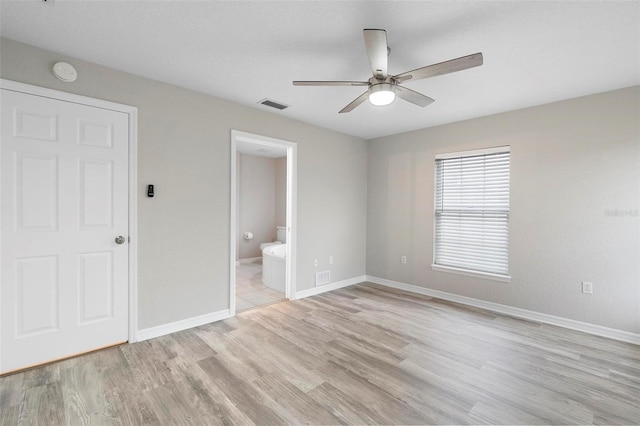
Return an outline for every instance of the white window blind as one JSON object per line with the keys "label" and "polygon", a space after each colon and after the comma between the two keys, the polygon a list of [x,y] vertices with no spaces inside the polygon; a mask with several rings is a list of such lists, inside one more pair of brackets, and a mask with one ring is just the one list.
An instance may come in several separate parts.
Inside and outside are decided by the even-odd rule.
{"label": "white window blind", "polygon": [[434,264],[441,266],[477,272],[508,276],[509,218],[509,192],[510,158],[509,146],[491,149],[436,156],[435,231]]}

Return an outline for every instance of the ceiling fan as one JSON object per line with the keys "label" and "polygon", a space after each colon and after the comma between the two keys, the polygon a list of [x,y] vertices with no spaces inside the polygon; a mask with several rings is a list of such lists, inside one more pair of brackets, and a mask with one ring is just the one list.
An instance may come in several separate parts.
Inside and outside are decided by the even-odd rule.
{"label": "ceiling fan", "polygon": [[391,104],[396,96],[421,107],[431,104],[434,99],[400,85],[404,81],[422,79],[455,72],[482,65],[483,61],[482,53],[478,53],[427,66],[392,76],[388,75],[387,70],[388,55],[390,51],[387,45],[386,31],[381,29],[363,29],[365,45],[373,75],[368,81],[293,81],[293,85],[298,86],[368,86],[368,90],[343,108],[339,113],[346,113],[351,111],[361,104],[368,98],[373,105],[380,106]]}

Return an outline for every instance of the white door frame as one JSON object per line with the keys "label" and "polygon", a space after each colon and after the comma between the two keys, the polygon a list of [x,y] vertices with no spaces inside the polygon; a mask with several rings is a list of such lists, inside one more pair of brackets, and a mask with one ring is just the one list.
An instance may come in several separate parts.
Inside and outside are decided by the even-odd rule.
{"label": "white door frame", "polygon": [[121,112],[128,115],[129,135],[129,191],[128,195],[129,207],[128,217],[129,223],[128,268],[128,339],[129,343],[137,342],[137,326],[138,321],[137,310],[138,306],[137,299],[137,205],[138,196],[137,185],[137,108],[132,106],[110,102],[105,100],[96,99],[75,94],[22,83],[4,79],[0,79],[0,89],[4,89],[63,101]]}
{"label": "white door frame", "polygon": [[297,213],[297,143],[246,132],[231,129],[231,188],[230,193],[231,197],[230,220],[231,224],[230,231],[230,250],[229,263],[230,267],[229,300],[229,317],[235,316],[236,304],[236,255],[238,228],[237,217],[237,141],[243,141],[270,147],[285,148],[287,153],[286,200],[286,220],[287,234],[286,239],[287,243],[286,256],[286,279],[285,296],[290,300],[294,300],[296,292],[296,255]]}

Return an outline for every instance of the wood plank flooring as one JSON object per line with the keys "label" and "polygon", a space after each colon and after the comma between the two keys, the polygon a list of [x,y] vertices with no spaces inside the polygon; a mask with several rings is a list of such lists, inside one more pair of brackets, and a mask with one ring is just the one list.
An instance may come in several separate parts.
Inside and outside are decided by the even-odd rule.
{"label": "wood plank flooring", "polygon": [[278,303],[242,313],[231,319],[139,343],[127,344],[0,378],[0,424],[188,425],[235,424],[239,425],[308,424],[640,424],[640,347],[547,325],[520,320],[419,295],[370,284],[362,284],[297,301]]}

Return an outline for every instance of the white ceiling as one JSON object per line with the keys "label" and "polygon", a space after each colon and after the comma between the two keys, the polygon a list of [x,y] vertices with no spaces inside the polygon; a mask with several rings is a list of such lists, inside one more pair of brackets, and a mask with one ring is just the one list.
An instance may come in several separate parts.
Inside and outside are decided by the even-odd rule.
{"label": "white ceiling", "polygon": [[[367,139],[634,85],[640,84],[640,2],[634,1],[391,1],[387,2],[321,1],[262,2],[218,1],[95,1],[33,0],[1,1],[1,36],[176,85]],[[389,71],[390,75],[477,52],[484,53],[484,66],[442,76],[404,84],[409,88],[424,93],[437,101],[423,109],[398,99],[388,107],[374,107],[367,102],[348,114],[337,112],[364,91],[362,87],[294,87],[291,80],[366,80],[371,76],[362,36],[363,28],[386,28],[390,48]],[[266,97],[292,106],[281,112],[256,104]]]}
{"label": "white ceiling", "polygon": [[264,145],[262,144],[254,143],[242,140],[238,140],[236,143],[236,151],[240,153],[250,155],[271,158],[279,158],[287,156],[287,150],[284,148]]}

